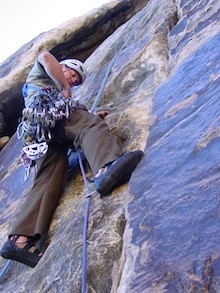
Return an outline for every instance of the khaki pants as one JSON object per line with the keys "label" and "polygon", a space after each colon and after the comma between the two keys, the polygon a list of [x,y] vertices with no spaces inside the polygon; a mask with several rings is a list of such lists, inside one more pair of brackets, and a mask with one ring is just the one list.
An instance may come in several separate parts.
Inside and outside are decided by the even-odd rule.
{"label": "khaki pants", "polygon": [[[50,146],[46,156],[41,159],[37,160],[38,171],[35,178],[33,186],[27,195],[24,203],[16,218],[16,224],[11,231],[10,235],[16,234],[40,238],[43,233],[47,230],[53,213],[58,203],[60,197],[64,190],[67,178],[68,172],[67,147],[62,144],[54,144]],[[121,154],[121,150],[116,141],[109,131],[107,124],[100,118],[84,110],[77,110],[73,113],[72,113],[66,122],[64,128],[66,138],[71,141],[76,148],[81,148],[94,174],[107,163],[116,160]]]}

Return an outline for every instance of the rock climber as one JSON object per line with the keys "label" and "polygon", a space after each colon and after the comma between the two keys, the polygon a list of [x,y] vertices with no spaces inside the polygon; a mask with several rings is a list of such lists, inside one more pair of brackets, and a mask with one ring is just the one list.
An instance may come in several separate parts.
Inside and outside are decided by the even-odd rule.
{"label": "rock climber", "polygon": [[26,195],[26,199],[17,216],[14,224],[11,228],[7,241],[1,249],[1,257],[14,260],[35,268],[42,255],[35,246],[48,229],[50,221],[59,199],[64,190],[68,173],[68,161],[67,154],[70,144],[77,148],[82,150],[94,175],[94,185],[98,193],[102,196],[107,195],[117,186],[128,181],[132,173],[141,159],[143,152],[138,150],[123,154],[116,140],[111,134],[103,117],[107,114],[103,111],[100,116],[89,112],[84,106],[72,99],[71,88],[82,84],[86,77],[86,70],[84,65],[81,61],[74,59],[67,59],[60,62],[49,51],[43,51],[39,55],[26,80],[23,91],[25,105],[23,122],[20,128],[26,159],[31,164],[36,164],[37,170],[32,188]]}

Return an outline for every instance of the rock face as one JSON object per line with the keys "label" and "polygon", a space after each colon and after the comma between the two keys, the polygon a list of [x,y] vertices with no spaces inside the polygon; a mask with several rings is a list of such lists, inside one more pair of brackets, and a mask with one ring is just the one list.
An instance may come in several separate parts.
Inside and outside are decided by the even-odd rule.
{"label": "rock face", "polygon": [[[97,43],[97,48],[88,57],[85,62],[88,72],[88,77],[85,83],[74,92],[75,97],[90,107],[97,96],[112,59],[116,57],[101,96],[96,105],[96,109],[107,108],[111,113],[107,119],[110,128],[124,150],[143,149],[145,155],[133,174],[129,183],[115,190],[111,196],[101,199],[97,194],[91,195],[87,236],[87,292],[133,293],[198,292],[220,292],[220,277],[219,172],[220,168],[218,154],[220,143],[219,113],[220,109],[219,94],[220,89],[219,48],[220,37],[219,26],[219,1],[206,0],[152,1],[139,2],[141,10],[131,17],[131,10],[126,10],[122,13],[127,21],[121,25],[104,40]],[[18,263],[10,264],[1,281],[0,288],[1,292],[81,292],[82,284],[82,253],[84,217],[87,203],[86,192],[77,162],[77,154],[72,154],[70,177],[65,191],[55,212],[49,228],[47,238],[43,245],[44,256],[34,270]],[[4,243],[25,197],[26,191],[32,186],[33,174],[29,181],[23,182],[24,171],[19,159],[21,145],[14,135],[0,153],[1,186],[0,201],[0,229],[1,233],[0,246]],[[57,39],[51,38],[51,51],[60,53],[59,57],[68,55],[68,47],[65,39],[63,48],[59,33]],[[116,6],[132,7],[133,1],[115,1],[103,7],[107,15],[117,18],[113,12]],[[31,56],[23,65],[24,70],[16,70],[21,81],[37,54],[30,49],[25,52]],[[5,79],[5,91],[15,90],[20,85],[12,86],[15,75],[13,71]],[[0,259],[0,270],[6,263],[5,259]],[[87,177],[91,171],[86,167]],[[91,193],[95,188],[90,184]]]}
{"label": "rock face", "polygon": [[[130,0],[128,1],[113,1],[108,4],[104,5],[99,9],[95,9],[80,18],[75,18],[48,32],[43,33],[25,45],[12,55],[5,62],[0,64],[0,136],[5,135],[12,135],[14,132],[23,107],[23,100],[21,94],[21,89],[38,53],[44,49],[50,51],[59,60],[73,57],[84,61],[114,30],[126,21],[146,4],[147,0]],[[13,107],[11,106],[13,102]]]}

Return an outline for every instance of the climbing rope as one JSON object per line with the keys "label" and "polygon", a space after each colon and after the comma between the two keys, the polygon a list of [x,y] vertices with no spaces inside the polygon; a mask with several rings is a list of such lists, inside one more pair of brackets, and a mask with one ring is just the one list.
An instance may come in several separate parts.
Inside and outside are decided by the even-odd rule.
{"label": "climbing rope", "polygon": [[112,68],[118,56],[121,52],[126,46],[134,34],[134,33],[141,18],[143,12],[141,12],[133,28],[126,41],[123,45],[115,55],[109,64],[109,65],[107,69],[106,73],[102,81],[97,95],[90,110],[90,112],[92,112],[93,113],[102,93],[108,77],[110,74]]}
{"label": "climbing rope", "polygon": [[81,171],[86,188],[87,192],[86,210],[84,219],[83,238],[83,249],[82,268],[82,292],[86,292],[86,253],[86,241],[87,229],[89,213],[90,199],[90,190],[83,165],[82,160],[80,153],[81,152],[77,149],[78,156],[79,160],[79,163]]}
{"label": "climbing rope", "polygon": [[11,261],[13,260],[7,260],[7,261],[2,270],[0,273],[0,283],[1,285],[4,281],[5,275],[8,270],[11,266],[13,262]]}
{"label": "climbing rope", "polygon": [[[80,167],[86,187],[88,193],[86,197],[87,201],[86,202],[86,208],[84,220],[83,237],[83,248],[82,269],[82,287],[81,291],[82,293],[86,293],[86,264],[87,248],[86,243],[87,245],[87,239],[86,235],[87,235],[88,220],[89,216],[90,196],[91,196],[90,191],[87,180],[85,175],[85,171],[83,166],[81,156],[79,150],[77,150],[79,159]],[[90,110],[91,113],[93,113],[100,98],[107,80],[112,68],[112,67],[121,51],[123,50],[133,36],[142,16],[143,10],[139,15],[139,16],[133,28],[126,41],[110,62],[105,75],[102,81],[97,95]]]}

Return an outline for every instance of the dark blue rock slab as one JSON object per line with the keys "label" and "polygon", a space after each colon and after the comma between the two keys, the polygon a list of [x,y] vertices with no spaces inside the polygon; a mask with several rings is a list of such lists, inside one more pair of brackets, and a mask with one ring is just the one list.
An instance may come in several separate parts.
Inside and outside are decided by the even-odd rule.
{"label": "dark blue rock slab", "polygon": [[213,28],[219,25],[220,19],[220,9],[218,5],[216,5],[215,1],[207,0],[182,0],[180,3],[180,11],[179,13],[183,16],[179,20],[177,24],[172,28],[168,36],[177,40],[174,43],[174,47],[170,43],[170,52],[172,56],[176,55],[185,47],[191,43],[191,46],[194,46],[196,43],[192,44],[192,40],[194,40],[197,36],[197,42],[199,41],[199,35],[202,40],[202,37],[206,38],[210,35],[205,31],[211,30],[211,26]]}
{"label": "dark blue rock slab", "polygon": [[32,171],[30,175],[30,179],[26,181],[24,179],[25,173],[25,169],[20,159],[22,147],[21,141],[17,139],[16,135],[13,135],[9,141],[0,153],[0,212],[1,216],[0,221],[0,225],[9,221],[7,219],[11,219],[18,210],[19,206],[18,202],[21,202],[24,198],[24,192],[30,188],[32,183],[34,172]]}
{"label": "dark blue rock slab", "polygon": [[171,79],[155,92],[153,112],[155,122],[151,128],[145,151],[145,156],[130,180],[130,191],[134,198],[128,206],[128,224],[132,231],[132,243],[140,248],[135,264],[136,277],[130,285],[132,292],[149,292],[150,288],[161,285],[169,292],[202,292],[212,287],[214,277],[220,276],[220,173],[220,162],[219,158],[220,144],[220,76],[219,55],[220,34],[218,34],[185,61]]}

